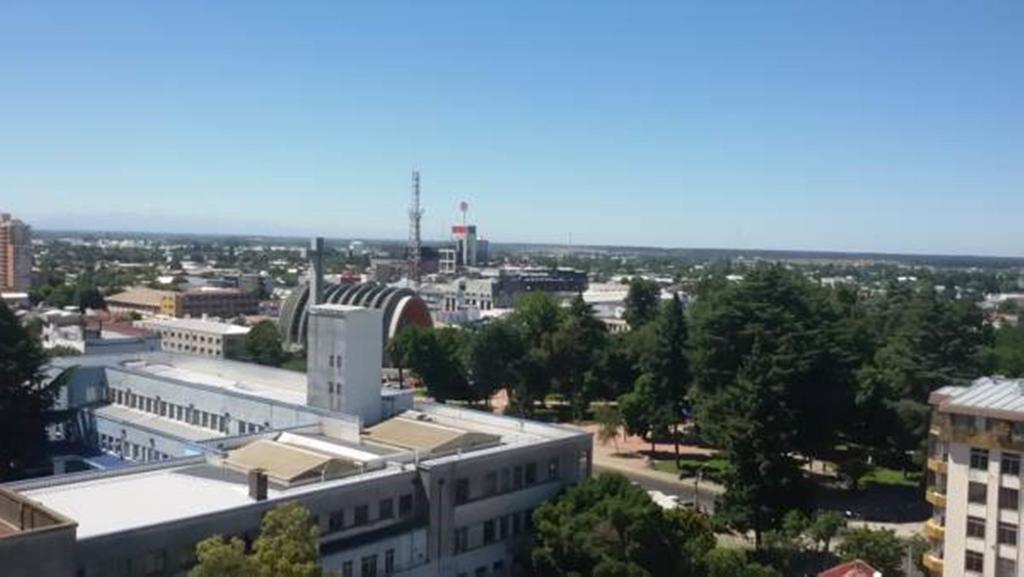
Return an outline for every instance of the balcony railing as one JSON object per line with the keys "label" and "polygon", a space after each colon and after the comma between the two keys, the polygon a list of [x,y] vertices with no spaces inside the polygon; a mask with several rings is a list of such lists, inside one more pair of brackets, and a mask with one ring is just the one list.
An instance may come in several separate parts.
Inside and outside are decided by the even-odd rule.
{"label": "balcony railing", "polygon": [[933,541],[944,541],[945,530],[944,526],[938,523],[935,519],[931,519],[925,523],[924,530],[926,537]]}
{"label": "balcony railing", "polygon": [[930,552],[923,553],[922,563],[931,573],[934,576],[942,576],[944,565],[944,561]]}
{"label": "balcony railing", "polygon": [[934,506],[936,507],[945,508],[946,506],[946,496],[933,489],[929,489],[926,494],[926,500]]}
{"label": "balcony railing", "polygon": [[938,458],[929,458],[927,461],[927,465],[928,469],[934,472],[942,474],[946,474],[948,469],[948,463]]}

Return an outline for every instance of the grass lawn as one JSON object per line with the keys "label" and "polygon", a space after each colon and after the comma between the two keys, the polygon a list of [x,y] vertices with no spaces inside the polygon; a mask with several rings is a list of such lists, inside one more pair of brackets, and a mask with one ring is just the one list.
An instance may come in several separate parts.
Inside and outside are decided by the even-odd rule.
{"label": "grass lawn", "polygon": [[654,469],[674,474],[685,473],[685,476],[695,476],[699,469],[703,468],[703,475],[705,479],[715,482],[720,482],[727,465],[727,461],[721,457],[699,458],[690,457],[684,458],[680,462],[680,467],[677,467],[674,458],[656,461]]}
{"label": "grass lawn", "polygon": [[903,472],[899,470],[882,467],[873,467],[863,478],[861,482],[865,486],[871,484],[887,486],[898,486],[914,488],[918,487],[920,483],[922,474],[919,472],[909,472],[905,477]]}

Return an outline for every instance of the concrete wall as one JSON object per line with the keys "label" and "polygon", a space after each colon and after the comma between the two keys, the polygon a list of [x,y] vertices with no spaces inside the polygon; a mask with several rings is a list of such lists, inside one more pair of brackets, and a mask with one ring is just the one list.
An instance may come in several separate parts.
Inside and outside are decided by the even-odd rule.
{"label": "concrete wall", "polygon": [[337,305],[321,305],[310,308],[309,349],[307,365],[309,405],[359,416],[365,425],[377,424],[381,417],[381,393],[383,313],[379,310]]}

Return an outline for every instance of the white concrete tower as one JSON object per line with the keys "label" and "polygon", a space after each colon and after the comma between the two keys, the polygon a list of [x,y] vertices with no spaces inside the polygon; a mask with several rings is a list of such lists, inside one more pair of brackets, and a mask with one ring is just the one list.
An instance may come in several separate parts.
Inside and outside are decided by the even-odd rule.
{"label": "white concrete tower", "polygon": [[372,425],[381,419],[381,395],[383,320],[381,310],[342,305],[324,304],[310,307],[309,314],[307,374],[308,378],[307,403],[311,406],[361,417],[364,426]]}

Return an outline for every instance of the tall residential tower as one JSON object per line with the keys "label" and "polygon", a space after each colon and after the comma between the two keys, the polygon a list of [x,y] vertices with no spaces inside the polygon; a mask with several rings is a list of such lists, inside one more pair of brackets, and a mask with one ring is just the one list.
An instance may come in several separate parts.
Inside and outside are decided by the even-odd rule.
{"label": "tall residential tower", "polygon": [[27,292],[31,285],[32,254],[31,247],[31,228],[17,219],[13,219],[8,213],[0,214],[0,291],[7,292]]}

